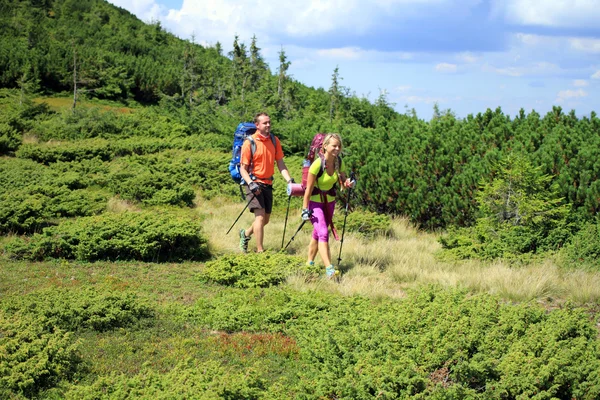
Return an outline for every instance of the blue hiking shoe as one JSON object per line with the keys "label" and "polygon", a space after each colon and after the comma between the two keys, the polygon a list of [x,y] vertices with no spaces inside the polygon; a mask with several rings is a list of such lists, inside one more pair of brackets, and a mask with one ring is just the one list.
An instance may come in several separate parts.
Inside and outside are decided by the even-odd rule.
{"label": "blue hiking shoe", "polygon": [[336,268],[332,265],[328,265],[330,266],[326,267],[326,274],[327,278],[331,279],[339,275],[339,271],[335,269]]}
{"label": "blue hiking shoe", "polygon": [[248,244],[250,240],[250,237],[247,237],[245,234],[245,229],[241,229],[239,233],[240,239],[239,246],[241,250],[243,253],[247,253],[248,251]]}

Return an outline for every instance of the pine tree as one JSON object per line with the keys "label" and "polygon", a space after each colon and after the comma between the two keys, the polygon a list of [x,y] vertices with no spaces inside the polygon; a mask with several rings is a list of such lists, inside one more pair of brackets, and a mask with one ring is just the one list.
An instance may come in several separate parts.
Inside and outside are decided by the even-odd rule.
{"label": "pine tree", "polygon": [[336,115],[340,104],[340,98],[341,98],[339,82],[343,78],[340,78],[339,73],[339,66],[336,66],[332,75],[332,83],[329,89],[330,101],[329,114],[330,122],[332,122]]}
{"label": "pine tree", "polygon": [[292,62],[287,61],[287,57],[282,46],[279,54],[278,83],[278,88],[277,92],[279,97],[282,98],[284,89],[285,83],[287,79],[287,71]]}

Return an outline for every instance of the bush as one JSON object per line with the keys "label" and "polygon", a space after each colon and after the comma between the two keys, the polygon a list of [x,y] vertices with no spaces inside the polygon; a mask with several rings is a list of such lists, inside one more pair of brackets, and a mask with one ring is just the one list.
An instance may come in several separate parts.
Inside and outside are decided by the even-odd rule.
{"label": "bush", "polygon": [[306,327],[307,321],[317,321],[336,309],[343,300],[341,297],[332,296],[316,291],[311,291],[304,293],[289,290],[284,286],[267,288],[232,289],[225,291],[221,291],[217,296],[210,298],[201,298],[192,306],[187,308],[181,316],[182,322],[188,323],[192,321],[205,329],[223,331],[230,333],[237,332],[262,332],[279,333],[286,332],[292,326],[299,324]]}
{"label": "bush", "polygon": [[59,218],[95,215],[105,210],[108,195],[98,190],[86,189],[93,184],[93,173],[100,174],[100,168],[96,171],[91,171],[91,165],[80,165],[68,166],[63,163],[56,164],[53,168],[41,165],[29,160],[9,159],[2,159],[0,163],[0,167],[3,172],[0,176],[0,233],[32,233],[54,223]]}
{"label": "bush", "polygon": [[302,398],[341,398],[368,399],[376,395],[385,398],[533,398],[597,398],[600,394],[600,352],[595,328],[583,310],[567,308],[547,313],[537,307],[503,305],[489,295],[472,296],[460,291],[443,291],[436,289],[426,289],[417,294],[412,294],[401,302],[384,302],[377,304],[358,299],[351,299],[338,305],[334,312],[326,313],[306,327],[299,320],[287,334],[295,338],[300,349],[302,366],[297,393]]}
{"label": "bush", "polygon": [[15,395],[21,395],[30,398],[34,397],[39,391],[55,385],[59,380],[67,378],[74,373],[80,360],[77,354],[78,342],[74,341],[72,333],[57,327],[48,326],[44,318],[27,314],[9,314],[0,309],[0,398],[11,398]]}
{"label": "bush", "polygon": [[31,233],[51,224],[57,218],[95,215],[100,213],[106,209],[107,196],[101,193],[88,190],[70,190],[64,186],[32,186],[0,195],[0,233]]}
{"label": "bush", "polygon": [[500,165],[501,169],[491,183],[484,183],[476,195],[478,202],[480,215],[473,228],[451,229],[445,237],[441,237],[440,241],[444,248],[449,250],[450,256],[461,258],[468,257],[486,259],[504,258],[509,259],[526,259],[545,252],[555,250],[563,246],[571,235],[571,228],[568,222],[569,207],[558,197],[556,185],[550,185],[551,176],[540,174],[540,168],[535,168],[521,155],[507,157]]}
{"label": "bush", "polygon": [[49,164],[59,161],[66,162],[97,158],[107,161],[113,158],[109,142],[104,139],[90,139],[83,141],[65,142],[29,143],[22,145],[16,153],[16,156],[23,159],[30,159],[36,162],[44,164]]}
{"label": "bush", "polygon": [[71,288],[52,288],[35,292],[3,304],[3,308],[9,313],[19,315],[28,314],[37,320],[46,330],[51,331],[57,328],[66,331],[76,331],[82,329],[89,329],[97,331],[105,331],[116,328],[129,326],[142,318],[148,318],[153,316],[153,310],[144,302],[137,298],[136,294],[119,292],[108,289],[98,290],[94,288],[79,290]]}
{"label": "bush", "polygon": [[48,258],[56,258],[75,259],[84,261],[107,260],[173,261],[200,260],[208,256],[207,240],[202,236],[198,222],[188,217],[172,213],[147,211],[140,213],[127,212],[119,214],[108,213],[93,217],[87,217],[65,221],[58,226],[45,228],[41,234],[36,234],[29,239],[22,239],[7,244],[6,250],[14,258],[41,260]]}
{"label": "bush", "polygon": [[600,220],[599,222],[586,224],[572,239],[572,240],[562,251],[563,260],[565,264],[582,264],[590,266],[595,269],[600,268]]}
{"label": "bush", "polygon": [[334,220],[336,227],[340,233],[344,224],[344,219],[346,219],[346,232],[354,232],[367,237],[382,236],[390,236],[394,233],[391,228],[391,217],[384,214],[379,214],[368,211],[356,211],[348,213],[347,218],[345,218],[345,209],[337,210],[334,216]]}
{"label": "bush", "polygon": [[281,283],[291,274],[298,271],[315,272],[315,268],[311,269],[306,265],[301,257],[290,256],[282,254],[265,252],[260,254],[253,254],[227,255],[213,261],[207,262],[202,274],[203,278],[211,282],[234,287],[244,288],[267,287]]}
{"label": "bush", "polygon": [[0,154],[7,154],[13,152],[18,149],[22,142],[22,137],[20,133],[15,129],[6,123],[0,123]]}
{"label": "bush", "polygon": [[95,382],[89,385],[82,385],[72,386],[70,391],[66,392],[66,399],[79,400],[121,399],[132,398],[157,398],[161,399],[172,398],[200,398],[209,400],[228,399],[264,399],[267,381],[260,366],[250,367],[240,370],[211,360],[205,361],[189,359],[182,362],[169,371],[162,373],[147,369],[143,369],[138,375],[130,376],[115,374],[98,378]]}
{"label": "bush", "polygon": [[349,398],[353,399],[392,398],[472,398],[477,399],[500,398],[566,398],[596,399],[600,394],[600,350],[595,326],[584,310],[567,307],[548,312],[534,305],[509,305],[490,295],[473,295],[461,290],[447,290],[431,287],[408,293],[402,301],[385,300],[375,301],[358,297],[345,297],[315,292],[300,293],[282,288],[221,290],[216,295],[201,298],[178,317],[187,323],[195,323],[208,330],[231,332],[279,332],[294,341],[299,352],[293,363],[296,379],[286,385],[293,398]]}

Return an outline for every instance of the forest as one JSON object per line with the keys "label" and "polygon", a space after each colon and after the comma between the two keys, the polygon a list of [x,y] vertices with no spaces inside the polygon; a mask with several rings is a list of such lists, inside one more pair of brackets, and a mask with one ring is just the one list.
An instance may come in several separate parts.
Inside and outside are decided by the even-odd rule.
{"label": "forest", "polygon": [[[556,106],[545,115],[523,110],[512,118],[497,107],[459,118],[452,111],[435,108],[427,121],[413,111],[397,112],[383,92],[373,103],[344,86],[341,68],[332,71],[330,88],[312,88],[289,75],[290,61],[282,47],[276,67],[267,65],[255,36],[248,45],[235,36],[231,52],[224,55],[221,43],[208,47],[171,35],[158,22],[144,23],[129,12],[101,0],[0,0],[0,398],[9,398],[415,398],[592,399],[600,397],[600,345],[597,320],[598,299],[582,308],[568,303],[548,312],[529,303],[513,305],[490,294],[429,286],[407,291],[406,299],[375,299],[293,289],[286,282],[295,275],[311,283],[320,280],[320,272],[306,267],[296,250],[244,257],[218,249],[208,224],[213,207],[225,203],[243,208],[228,169],[235,126],[263,111],[271,115],[274,133],[280,138],[292,176],[300,180],[301,161],[315,132],[339,132],[344,139],[343,162],[358,178],[351,198],[340,192],[338,216],[350,233],[366,241],[393,237],[393,218],[405,218],[420,232],[438,235],[441,259],[451,263],[501,260],[514,268],[552,258],[563,271],[600,272],[600,120],[595,112],[582,117]],[[275,179],[276,214],[282,216],[289,201],[282,178]],[[160,278],[169,273],[181,280],[179,284]],[[175,301],[163,293],[180,293]],[[352,205],[344,221],[346,202]]]}

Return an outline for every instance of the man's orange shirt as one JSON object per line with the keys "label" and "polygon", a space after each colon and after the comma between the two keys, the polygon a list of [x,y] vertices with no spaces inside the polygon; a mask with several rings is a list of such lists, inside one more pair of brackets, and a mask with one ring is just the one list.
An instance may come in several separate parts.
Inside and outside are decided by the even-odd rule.
{"label": "man's orange shirt", "polygon": [[250,143],[248,140],[244,141],[241,152],[241,164],[248,166],[251,164],[250,173],[256,177],[255,181],[271,185],[273,180],[269,179],[274,176],[274,162],[283,159],[283,153],[279,139],[275,136],[276,149],[272,142],[270,136],[265,137],[258,132],[251,136],[256,144],[256,150],[252,162],[250,161],[251,153]]}

